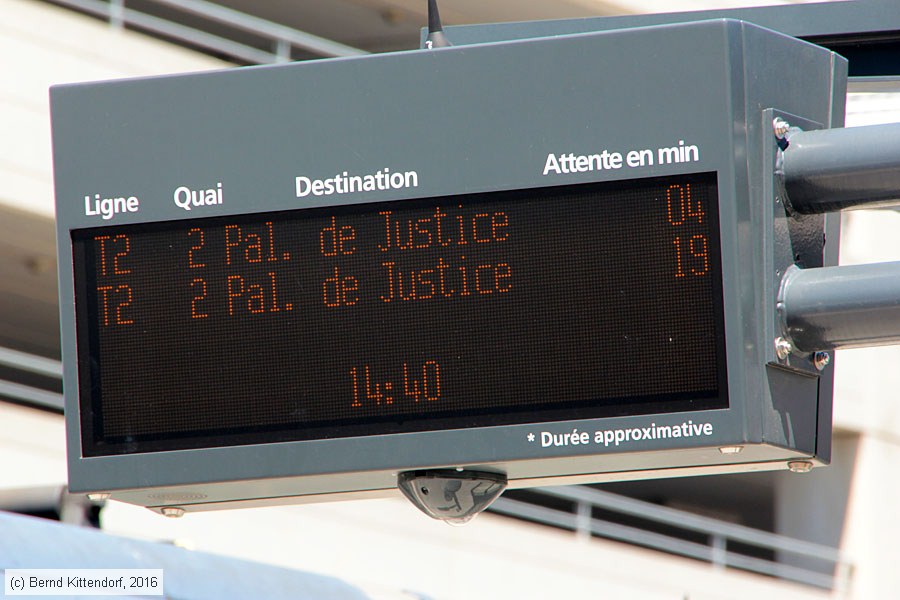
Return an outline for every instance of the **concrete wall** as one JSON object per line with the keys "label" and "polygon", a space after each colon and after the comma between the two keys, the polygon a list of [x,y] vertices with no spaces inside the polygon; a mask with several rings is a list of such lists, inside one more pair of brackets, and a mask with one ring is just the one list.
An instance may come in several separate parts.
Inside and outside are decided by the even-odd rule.
{"label": "concrete wall", "polygon": [[29,0],[3,0],[0,6],[0,107],[0,201],[50,216],[54,215],[48,88],[54,84],[212,69],[226,67],[226,63],[133,32],[113,29],[106,23],[42,3]]}
{"label": "concrete wall", "polygon": [[66,481],[65,444],[64,422],[61,416],[48,412],[18,406],[0,401],[0,485],[0,498],[5,491],[27,488],[63,487]]}

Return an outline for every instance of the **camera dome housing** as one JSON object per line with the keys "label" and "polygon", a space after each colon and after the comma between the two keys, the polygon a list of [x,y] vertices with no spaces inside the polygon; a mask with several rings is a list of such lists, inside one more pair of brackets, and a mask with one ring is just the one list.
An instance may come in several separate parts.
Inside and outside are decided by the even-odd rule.
{"label": "camera dome housing", "polygon": [[447,469],[403,472],[398,477],[398,487],[407,498],[424,513],[433,518],[454,524],[466,523],[493,503],[507,487],[507,476],[499,473]]}

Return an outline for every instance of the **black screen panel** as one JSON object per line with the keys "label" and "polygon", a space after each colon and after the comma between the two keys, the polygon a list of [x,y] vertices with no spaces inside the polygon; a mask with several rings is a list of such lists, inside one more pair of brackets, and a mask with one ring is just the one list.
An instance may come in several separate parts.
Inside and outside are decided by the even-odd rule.
{"label": "black screen panel", "polygon": [[715,173],[584,185],[100,228],[73,232],[84,456],[89,456],[652,413],[727,407],[717,189]]}

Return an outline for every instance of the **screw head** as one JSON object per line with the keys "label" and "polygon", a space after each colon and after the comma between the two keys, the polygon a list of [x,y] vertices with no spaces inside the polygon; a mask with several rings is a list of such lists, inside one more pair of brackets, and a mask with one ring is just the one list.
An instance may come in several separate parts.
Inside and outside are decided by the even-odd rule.
{"label": "screw head", "polygon": [[178,518],[182,517],[185,513],[185,509],[178,507],[162,507],[161,512],[164,516],[171,518]]}
{"label": "screw head", "polygon": [[813,363],[815,367],[818,371],[822,371],[830,364],[831,358],[829,352],[815,352],[813,359]]}
{"label": "screw head", "polygon": [[814,466],[812,462],[803,460],[801,461],[790,461],[787,465],[789,470],[794,473],[807,473],[812,470],[813,466]]}
{"label": "screw head", "polygon": [[790,341],[783,337],[778,337],[775,341],[775,352],[778,359],[783,360],[787,359],[793,349],[793,347]]}
{"label": "screw head", "polygon": [[790,129],[791,125],[786,121],[779,117],[773,120],[773,127],[774,133],[777,139],[783,139]]}
{"label": "screw head", "polygon": [[106,500],[110,498],[112,494],[105,492],[98,492],[96,493],[88,493],[87,498],[91,501],[97,502]]}

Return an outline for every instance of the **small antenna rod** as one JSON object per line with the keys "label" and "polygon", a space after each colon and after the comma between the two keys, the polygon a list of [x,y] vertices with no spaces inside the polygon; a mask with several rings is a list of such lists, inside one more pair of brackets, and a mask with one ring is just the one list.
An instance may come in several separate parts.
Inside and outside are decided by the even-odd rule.
{"label": "small antenna rod", "polygon": [[425,42],[425,48],[429,49],[453,46],[444,35],[436,0],[428,0],[428,35]]}

